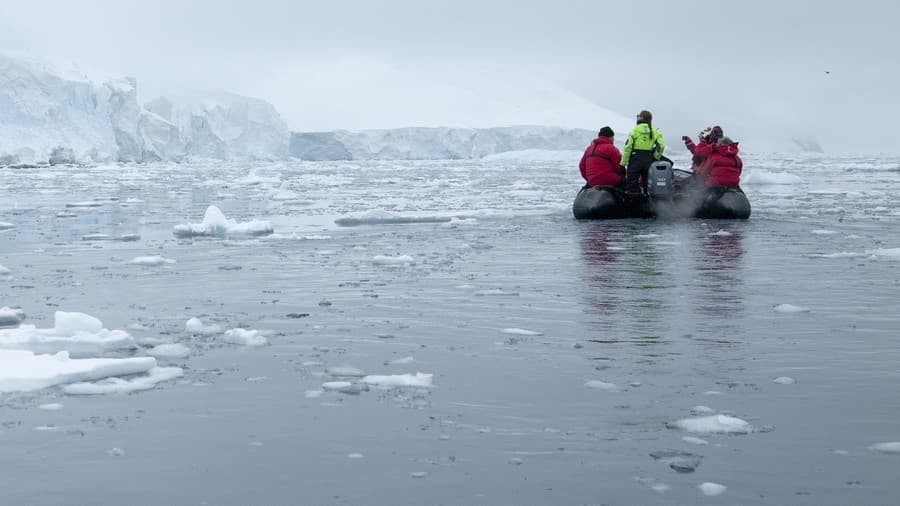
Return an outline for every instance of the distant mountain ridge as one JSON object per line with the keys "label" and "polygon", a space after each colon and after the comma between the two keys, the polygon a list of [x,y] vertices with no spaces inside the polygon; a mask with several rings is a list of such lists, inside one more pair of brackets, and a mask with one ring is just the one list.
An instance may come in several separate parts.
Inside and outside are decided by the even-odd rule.
{"label": "distant mountain ridge", "polygon": [[464,128],[416,127],[353,132],[341,130],[329,132],[295,132],[291,134],[290,155],[295,158],[306,160],[372,160],[395,159],[473,159],[504,152],[532,149],[555,150],[572,150],[583,149],[597,133],[589,130],[541,126],[513,126],[478,129]]}

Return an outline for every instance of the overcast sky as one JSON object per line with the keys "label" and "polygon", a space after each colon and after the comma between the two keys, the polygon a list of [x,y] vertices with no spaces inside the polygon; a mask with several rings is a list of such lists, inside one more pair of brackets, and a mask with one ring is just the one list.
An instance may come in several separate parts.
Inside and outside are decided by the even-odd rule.
{"label": "overcast sky", "polygon": [[860,0],[832,8],[819,1],[714,2],[655,0],[624,2],[565,0],[502,2],[487,0],[426,1],[422,0],[341,1],[265,0],[80,0],[74,1],[6,0],[0,17],[0,51],[61,62],[75,62],[86,72],[100,71],[137,77],[142,98],[191,90],[226,90],[272,101],[293,130],[351,129],[463,123],[470,116],[472,127],[491,124],[490,111],[479,115],[453,102],[462,95],[448,90],[459,87],[483,91],[486,101],[508,92],[527,107],[529,94],[546,98],[546,82],[568,89],[599,105],[632,119],[641,108],[653,111],[656,124],[670,142],[716,122],[737,138],[758,139],[759,145],[794,136],[817,138],[828,151],[899,151],[892,127],[900,113],[900,29],[900,2]]}

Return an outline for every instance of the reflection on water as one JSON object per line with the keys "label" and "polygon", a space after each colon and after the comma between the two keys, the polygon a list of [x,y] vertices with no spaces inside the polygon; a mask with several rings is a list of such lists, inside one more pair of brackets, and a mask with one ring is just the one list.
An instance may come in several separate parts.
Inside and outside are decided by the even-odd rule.
{"label": "reflection on water", "polygon": [[724,331],[733,331],[736,325],[735,320],[743,311],[744,273],[742,267],[744,252],[742,241],[742,233],[738,225],[722,229],[714,233],[703,232],[697,236],[697,249],[694,258],[694,266],[696,273],[696,302],[694,306],[695,313],[704,317],[700,321],[711,330]]}
{"label": "reflection on water", "polygon": [[622,287],[622,268],[619,264],[625,249],[621,246],[622,228],[614,223],[589,223],[583,230],[580,243],[584,269],[585,288],[583,292],[586,298],[585,310],[593,316],[589,319],[593,328],[600,330],[609,330],[615,326],[615,319],[621,312],[621,300],[618,292]]}

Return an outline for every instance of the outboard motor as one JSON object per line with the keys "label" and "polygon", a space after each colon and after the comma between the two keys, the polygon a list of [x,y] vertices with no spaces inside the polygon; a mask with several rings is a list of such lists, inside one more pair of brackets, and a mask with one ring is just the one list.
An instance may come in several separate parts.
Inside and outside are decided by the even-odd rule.
{"label": "outboard motor", "polygon": [[657,200],[671,200],[674,196],[675,177],[671,162],[664,160],[659,160],[651,164],[648,171],[648,177],[647,192],[650,197]]}

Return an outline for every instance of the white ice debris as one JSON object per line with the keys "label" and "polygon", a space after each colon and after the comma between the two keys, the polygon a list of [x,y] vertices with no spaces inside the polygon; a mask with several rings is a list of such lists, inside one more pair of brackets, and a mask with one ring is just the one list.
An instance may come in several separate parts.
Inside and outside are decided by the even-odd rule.
{"label": "white ice debris", "polygon": [[518,328],[505,328],[500,330],[501,333],[506,334],[526,336],[537,336],[544,335],[540,332]]}
{"label": "white ice debris", "polygon": [[733,234],[723,229],[719,230],[708,234],[708,235],[713,236],[719,236],[723,237],[732,236]]}
{"label": "white ice debris", "polygon": [[837,234],[837,232],[829,230],[823,229],[815,229],[810,232],[811,234],[818,235],[830,235]]}
{"label": "white ice debris", "polygon": [[413,357],[411,356],[407,356],[398,359],[392,360],[387,363],[390,365],[401,365],[413,363],[415,361]]}
{"label": "white ice debris", "polygon": [[434,374],[426,374],[418,372],[415,374],[387,375],[371,375],[363,377],[360,382],[374,386],[391,387],[417,387],[428,388],[433,386],[432,379]]}
{"label": "white ice debris", "polygon": [[10,269],[0,264],[0,276],[4,275],[8,275],[11,273]]}
{"label": "white ice debris", "polygon": [[711,482],[704,482],[697,487],[702,491],[704,495],[712,497],[720,495],[726,491],[727,487],[723,485]]}
{"label": "white ice debris", "polygon": [[347,377],[361,377],[366,376],[365,372],[357,368],[350,366],[344,365],[339,366],[330,366],[325,369],[325,373],[332,376]]}
{"label": "white ice debris", "polygon": [[158,345],[147,351],[147,355],[159,358],[187,358],[190,354],[190,349],[182,343],[167,343]]}
{"label": "white ice debris", "polygon": [[239,236],[260,236],[272,234],[274,230],[269,221],[254,220],[240,223],[226,218],[220,209],[214,205],[210,205],[206,210],[203,221],[198,224],[184,224],[175,226],[173,232],[176,237],[184,237],[207,236],[216,237]]}
{"label": "white ice debris", "polygon": [[887,454],[900,454],[900,440],[895,442],[884,442],[875,444],[869,447],[872,450]]}
{"label": "white ice debris", "polygon": [[708,443],[709,442],[703,439],[691,436],[684,436],[680,439],[685,442],[692,444],[699,445],[707,445]]}
{"label": "white ice debris", "polygon": [[0,221],[0,231],[8,230],[13,228],[16,226],[13,223]]}
{"label": "white ice debris", "polygon": [[0,329],[0,347],[10,349],[23,349],[41,353],[54,353],[60,351],[66,351],[74,355],[113,350],[132,349],[136,346],[134,340],[126,331],[105,329],[99,319],[82,313],[57,311],[55,315],[55,324],[53,328],[38,329],[34,325],[22,324],[18,328]]}
{"label": "white ice debris", "polygon": [[774,379],[773,382],[777,384],[787,385],[794,384],[797,382],[794,378],[783,376]]}
{"label": "white ice debris", "polygon": [[812,311],[808,308],[785,303],[774,306],[773,309],[774,311],[782,313],[793,313],[808,312]]}
{"label": "white ice debris", "polygon": [[599,390],[612,392],[619,391],[621,388],[617,384],[595,380],[590,380],[583,385],[588,388]]}
{"label": "white ice debris", "polygon": [[756,169],[743,175],[741,179],[741,184],[745,186],[789,185],[802,185],[805,181],[800,177],[793,174],[783,172],[777,173],[769,172],[762,170]]}
{"label": "white ice debris", "polygon": [[268,344],[268,339],[264,336],[262,331],[251,329],[234,328],[226,331],[223,335],[221,339],[223,342],[245,346],[264,346]]}
{"label": "white ice debris", "polygon": [[415,262],[412,256],[406,255],[392,256],[378,255],[373,258],[373,263],[376,265],[396,265],[411,264]]}
{"label": "white ice debris", "polygon": [[675,428],[694,433],[705,434],[715,434],[719,433],[732,434],[744,434],[752,432],[753,428],[749,423],[742,419],[722,414],[683,419],[666,424],[671,428]]}
{"label": "white ice debris", "polygon": [[870,256],[874,259],[879,259],[900,260],[900,248],[889,248],[887,249],[881,249],[867,250],[866,254]]}
{"label": "white ice debris", "polygon": [[166,258],[160,255],[153,255],[149,256],[140,256],[136,257],[128,263],[132,264],[148,266],[157,266],[176,263],[176,261],[172,259]]}
{"label": "white ice debris", "polygon": [[220,326],[214,324],[206,325],[198,318],[195,317],[188,320],[185,325],[185,330],[189,333],[196,335],[204,335],[208,336],[218,334],[222,331]]}
{"label": "white ice debris", "polygon": [[24,312],[20,309],[15,309],[3,306],[5,307],[0,308],[0,328],[16,327],[24,320],[25,316]]}
{"label": "white ice debris", "polygon": [[61,386],[63,392],[72,395],[92,395],[118,393],[128,393],[152,389],[160,382],[172,380],[183,376],[183,370],[178,367],[153,367],[147,371],[147,375],[128,379],[116,377],[111,377],[95,382],[81,382]]}
{"label": "white ice debris", "polygon": [[36,354],[30,351],[0,349],[0,393],[33,391],[57,385],[79,381],[91,381],[109,377],[145,373],[156,366],[156,359],[149,357],[127,358],[96,358],[76,359],[70,358],[68,353],[64,351],[54,354]]}

